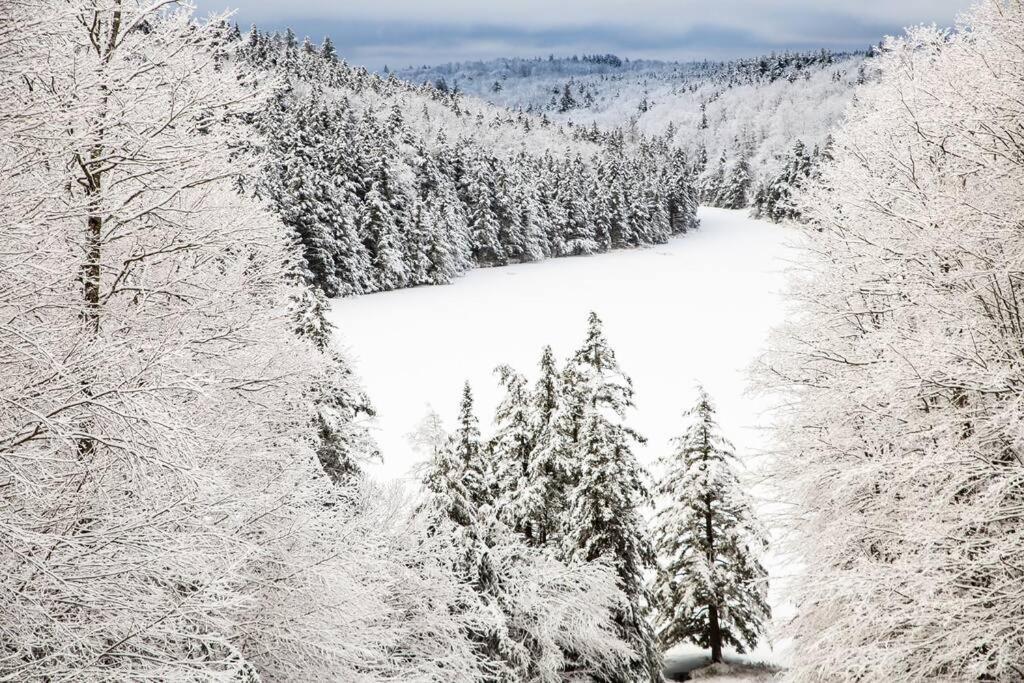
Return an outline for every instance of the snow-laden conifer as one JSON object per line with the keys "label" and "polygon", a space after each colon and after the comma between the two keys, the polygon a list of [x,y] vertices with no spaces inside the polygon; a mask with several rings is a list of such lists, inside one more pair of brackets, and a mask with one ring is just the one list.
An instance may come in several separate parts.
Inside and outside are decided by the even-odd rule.
{"label": "snow-laden conifer", "polygon": [[[577,675],[602,677],[621,670],[632,654],[630,646],[619,637],[613,617],[624,603],[624,596],[616,585],[614,569],[603,562],[562,562],[546,549],[529,547],[524,536],[504,522],[504,515],[495,514],[493,501],[477,492],[479,476],[477,461],[482,455],[468,385],[459,406],[458,427],[444,447],[435,450],[423,478],[429,497],[421,511],[434,533],[451,539],[458,551],[449,567],[453,575],[473,589],[473,599],[459,608],[466,633],[480,662],[480,679],[490,681],[560,681],[570,669]],[[425,432],[436,433],[436,424],[429,422]],[[516,376],[506,375],[515,390]]]}
{"label": "snow-laden conifer", "polygon": [[687,641],[711,650],[713,662],[721,662],[723,645],[744,653],[755,648],[771,616],[767,600],[767,573],[759,560],[767,545],[765,533],[754,517],[751,501],[742,489],[734,469],[736,464],[732,445],[720,432],[711,398],[699,387],[696,405],[684,414],[690,423],[683,435],[673,440],[674,451],[660,459],[660,476],[654,490],[664,506],[657,514],[653,532],[660,564],[654,588],[657,632],[660,643],[667,649]]}
{"label": "snow-laden conifer", "polygon": [[661,660],[647,616],[649,597],[643,573],[654,565],[654,554],[642,510],[650,501],[645,472],[637,460],[633,448],[644,439],[624,423],[633,404],[632,382],[621,369],[603,332],[601,319],[593,312],[589,315],[585,341],[570,360],[563,376],[563,394],[571,407],[564,413],[561,438],[575,460],[573,487],[568,492],[568,506],[563,522],[564,533],[563,550],[567,558],[590,561],[604,559],[614,567],[628,603],[616,613],[616,621],[623,638],[634,648],[635,656],[630,665],[610,679],[616,681],[661,680]]}

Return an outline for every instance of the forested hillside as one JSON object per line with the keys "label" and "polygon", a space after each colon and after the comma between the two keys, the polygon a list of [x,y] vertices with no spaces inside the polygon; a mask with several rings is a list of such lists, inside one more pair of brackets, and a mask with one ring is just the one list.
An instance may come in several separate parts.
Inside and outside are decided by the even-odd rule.
{"label": "forested hillside", "polygon": [[515,113],[430,86],[416,86],[348,66],[327,42],[319,46],[298,42],[292,33],[268,35],[254,29],[246,36],[233,32],[245,65],[279,84],[271,106],[251,122],[269,140],[261,155],[264,171],[251,191],[266,198],[304,246],[309,278],[329,296],[358,294],[418,285],[444,283],[469,268],[599,252],[660,242],[696,226],[692,162],[669,136],[624,136],[621,131],[574,130],[525,113]]}
{"label": "forested hillside", "polygon": [[396,70],[398,77],[447,91],[463,92],[509,108],[537,114],[566,125],[623,131],[627,139],[637,136],[664,136],[693,160],[702,203],[731,209],[756,205],[759,214],[775,220],[792,215],[788,190],[811,174],[827,151],[829,131],[839,122],[856,86],[871,78],[871,70],[860,53],[785,53],[728,62],[665,62],[623,59],[611,54],[567,58],[508,59]]}

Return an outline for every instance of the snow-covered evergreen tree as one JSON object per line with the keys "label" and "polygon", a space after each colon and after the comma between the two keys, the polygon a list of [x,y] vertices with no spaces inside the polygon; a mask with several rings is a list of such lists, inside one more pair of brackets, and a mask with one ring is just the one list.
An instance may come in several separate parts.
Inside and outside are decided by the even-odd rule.
{"label": "snow-covered evergreen tree", "polygon": [[633,407],[632,382],[622,371],[604,334],[600,319],[593,311],[589,316],[585,342],[569,362],[567,373],[563,374],[563,394],[580,403],[580,412],[568,411],[567,422],[575,435],[563,433],[562,439],[574,436],[571,446],[576,468],[575,486],[569,492],[569,503],[564,522],[563,550],[567,558],[589,561],[604,557],[615,569],[628,604],[615,615],[622,636],[634,649],[637,655],[628,668],[610,679],[618,681],[661,680],[661,660],[647,616],[649,597],[643,573],[654,564],[654,553],[641,510],[651,499],[645,483],[646,474],[636,457],[632,447],[644,439],[624,423],[628,409]]}
{"label": "snow-covered evergreen tree", "polygon": [[557,547],[563,531],[563,519],[567,494],[575,479],[576,468],[571,461],[571,452],[564,446],[566,442],[559,430],[558,416],[562,400],[560,376],[551,346],[545,346],[539,365],[540,373],[530,398],[529,420],[535,440],[530,456],[527,474],[527,487],[523,495],[525,507],[531,530],[531,543]]}
{"label": "snow-covered evergreen tree", "polygon": [[486,265],[503,264],[506,260],[505,250],[500,240],[501,225],[495,210],[496,183],[494,169],[489,159],[478,153],[469,162],[463,182],[462,195],[465,201],[470,243],[474,261]]}
{"label": "snow-covered evergreen tree", "polygon": [[474,404],[471,386],[468,381],[464,385],[458,413],[456,430],[452,433],[451,448],[454,455],[462,464],[464,483],[472,504],[478,508],[482,506],[494,506],[493,472],[488,452],[483,445],[479,428],[479,422],[474,411]]}
{"label": "snow-covered evergreen tree", "polygon": [[748,206],[750,189],[752,182],[749,164],[745,158],[741,157],[732,163],[725,177],[721,188],[717,195],[715,205],[726,209],[741,209]]}
{"label": "snow-covered evergreen tree", "polygon": [[497,509],[503,520],[514,530],[523,534],[528,542],[532,541],[535,535],[528,504],[527,493],[530,487],[530,474],[532,458],[536,444],[535,427],[530,418],[529,394],[525,377],[508,366],[499,366],[496,370],[505,393],[497,407],[495,415],[495,432],[488,445],[494,470],[494,481],[497,492]]}
{"label": "snow-covered evergreen tree", "polygon": [[757,217],[763,217],[776,222],[799,218],[800,214],[792,199],[815,172],[818,153],[809,154],[801,140],[797,140],[789,154],[788,158],[779,175],[757,189],[753,203],[754,213]]}
{"label": "snow-covered evergreen tree", "polygon": [[[476,618],[466,620],[466,633],[482,663],[483,681],[537,681],[560,680],[569,668],[578,675],[601,677],[621,669],[631,656],[631,648],[617,636],[613,613],[624,600],[611,567],[601,562],[560,562],[549,552],[527,546],[524,537],[508,526],[487,502],[481,505],[475,492],[478,473],[472,457],[467,460],[466,453],[481,453],[468,384],[459,407],[459,427],[444,448],[437,449],[426,470],[423,482],[430,495],[422,510],[435,534],[451,537],[460,551],[450,567],[454,575],[474,588],[474,599],[460,609]],[[582,667],[566,658],[569,653],[586,661]]]}
{"label": "snow-covered evergreen tree", "polygon": [[710,396],[700,387],[696,405],[685,414],[690,424],[683,435],[674,440],[674,452],[660,459],[661,474],[654,492],[666,504],[657,515],[653,534],[660,566],[654,588],[657,632],[661,645],[667,649],[687,641],[711,650],[713,662],[721,662],[723,646],[732,646],[742,653],[754,649],[771,616],[767,600],[767,574],[759,559],[767,546],[766,534],[755,519],[751,502],[743,491],[734,469],[735,456],[732,445],[721,435]]}
{"label": "snow-covered evergreen tree", "polygon": [[339,351],[332,348],[331,337],[335,329],[326,316],[328,303],[321,290],[305,286],[293,299],[293,312],[297,334],[313,343],[318,350],[328,356],[330,363],[315,379],[312,390],[315,397],[316,415],[314,420],[318,437],[316,452],[322,467],[335,483],[343,484],[361,472],[361,464],[380,457],[379,449],[369,430],[372,420],[376,413],[366,393],[352,370],[349,360]]}

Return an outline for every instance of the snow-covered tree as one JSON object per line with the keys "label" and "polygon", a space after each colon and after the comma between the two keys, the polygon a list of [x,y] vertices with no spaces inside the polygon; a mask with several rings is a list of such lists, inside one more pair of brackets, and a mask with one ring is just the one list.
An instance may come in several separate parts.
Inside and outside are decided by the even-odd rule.
{"label": "snow-covered tree", "polygon": [[376,412],[344,354],[332,347],[331,338],[335,328],[326,317],[328,303],[322,291],[312,287],[303,287],[292,302],[296,333],[314,344],[317,350],[329,358],[327,366],[315,376],[311,392],[315,399],[316,414],[314,420],[318,437],[316,452],[324,471],[338,484],[361,473],[361,465],[370,460],[380,459],[380,452],[369,430]]}
{"label": "snow-covered tree", "polygon": [[[468,452],[481,453],[468,385],[460,402],[459,427],[444,448],[438,449],[426,468],[423,482],[430,496],[420,511],[436,535],[449,536],[460,550],[450,565],[450,571],[462,582],[473,587],[474,599],[462,607],[466,635],[480,660],[483,681],[561,681],[567,669],[581,676],[602,676],[621,669],[633,653],[617,635],[612,613],[624,602],[612,568],[602,562],[562,562],[543,549],[528,546],[524,537],[506,524],[487,502],[481,504],[473,491],[479,475],[473,460],[465,457]],[[580,667],[570,654],[586,663]]]}
{"label": "snow-covered tree", "polygon": [[724,179],[723,184],[716,197],[716,206],[729,209],[740,209],[748,206],[750,189],[752,183],[750,167],[748,162],[745,158],[741,157],[732,163]]}
{"label": "snow-covered tree", "polygon": [[497,509],[502,518],[512,529],[523,534],[529,542],[534,538],[534,531],[530,513],[528,498],[532,457],[536,444],[534,425],[530,418],[529,394],[525,377],[508,366],[499,366],[496,370],[505,393],[497,407],[495,415],[495,432],[488,445],[494,470],[494,480],[497,491]]}
{"label": "snow-covered tree", "polygon": [[432,407],[428,406],[427,412],[417,425],[415,429],[407,435],[407,440],[414,451],[424,456],[428,461],[438,457],[442,449],[448,444],[450,436],[445,428],[442,418]]}
{"label": "snow-covered tree", "polygon": [[772,467],[780,499],[786,504],[792,566],[799,568],[789,589],[798,612],[787,628],[794,641],[791,678],[807,682],[831,678],[871,680],[1019,680],[1024,674],[1024,538],[1022,534],[1021,377],[1020,273],[1024,271],[1024,243],[1020,238],[1024,176],[1020,134],[1024,65],[1019,58],[1024,12],[1021,3],[994,1],[977,4],[954,33],[924,26],[885,43],[873,63],[882,74],[861,88],[831,151],[833,159],[799,203],[806,220],[804,269],[792,292],[800,308],[780,332],[764,365],[764,382],[779,399],[778,454]]}
{"label": "snow-covered tree", "polygon": [[464,385],[458,413],[456,430],[452,434],[450,447],[455,458],[462,462],[464,484],[474,506],[493,506],[494,501],[493,480],[493,470],[489,455],[483,444],[479,427],[479,422],[474,411],[474,402],[471,387],[468,380]]}
{"label": "snow-covered tree", "polygon": [[470,589],[443,571],[455,551],[446,538],[430,538],[415,521],[403,521],[401,497],[361,484],[334,485],[317,459],[319,399],[333,394],[317,386],[337,368],[314,337],[323,322],[302,312],[298,260],[285,225],[238,190],[252,182],[241,120],[266,107],[266,93],[233,61],[226,20],[195,23],[187,9],[122,0],[25,0],[0,8],[0,242],[0,494],[4,552],[0,553],[0,678],[104,680],[397,678],[473,680],[479,663],[456,610]]}
{"label": "snow-covered tree", "polygon": [[563,530],[562,520],[566,503],[566,496],[575,479],[576,466],[570,461],[571,455],[559,430],[558,416],[562,399],[560,378],[553,351],[550,346],[545,346],[539,365],[540,373],[530,397],[529,420],[535,441],[529,457],[526,488],[522,495],[531,530],[531,543],[555,546],[559,541]]}
{"label": "snow-covered tree", "polygon": [[685,433],[674,440],[674,452],[660,459],[661,474],[654,491],[665,506],[657,514],[653,533],[660,565],[654,588],[657,632],[661,645],[667,649],[687,641],[711,650],[713,662],[721,662],[723,645],[734,647],[741,653],[755,648],[771,615],[767,600],[767,574],[759,559],[767,546],[766,534],[755,519],[751,502],[743,491],[734,469],[735,456],[732,445],[721,435],[710,396],[700,387],[696,405],[685,414],[690,423]]}
{"label": "snow-covered tree", "polygon": [[632,382],[622,371],[603,332],[601,321],[593,311],[589,316],[585,342],[570,360],[563,378],[563,392],[569,402],[578,402],[579,412],[567,411],[561,439],[570,441],[577,479],[568,496],[569,503],[564,520],[564,553],[567,558],[591,561],[603,558],[614,567],[628,602],[615,616],[623,638],[634,648],[636,656],[628,668],[610,679],[618,681],[661,680],[661,660],[647,616],[649,597],[644,580],[644,572],[654,565],[654,553],[641,510],[651,499],[645,483],[646,474],[636,457],[632,447],[644,439],[624,423],[627,412],[633,405]]}

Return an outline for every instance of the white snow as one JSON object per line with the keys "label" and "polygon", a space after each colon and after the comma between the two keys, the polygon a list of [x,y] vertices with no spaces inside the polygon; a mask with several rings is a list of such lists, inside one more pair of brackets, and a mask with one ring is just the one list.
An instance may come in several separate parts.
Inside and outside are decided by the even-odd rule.
{"label": "white snow", "polygon": [[472,271],[451,285],[406,289],[333,301],[330,315],[379,413],[377,436],[386,460],[368,469],[380,479],[416,477],[410,470],[419,460],[405,438],[432,405],[450,425],[454,418],[462,384],[468,378],[475,393],[482,430],[486,436],[499,393],[493,367],[507,362],[533,379],[543,344],[552,344],[560,362],[582,342],[587,311],[594,310],[604,320],[606,332],[623,368],[634,380],[638,407],[631,423],[650,439],[639,455],[648,466],[682,428],[680,412],[691,404],[694,382],[701,381],[718,404],[720,423],[741,457],[758,448],[759,401],[746,395],[748,366],[762,349],[769,329],[782,318],[781,288],[790,251],[785,242],[793,233],[784,227],[751,219],[742,211],[701,208],[702,228],[661,246]]}
{"label": "white snow", "polygon": [[[582,342],[587,312],[596,310],[622,367],[634,379],[637,404],[631,423],[650,440],[638,453],[648,467],[683,428],[680,412],[692,404],[694,382],[701,381],[717,403],[719,423],[747,464],[765,446],[759,428],[764,402],[748,395],[748,367],[765,346],[769,329],[782,320],[785,271],[795,254],[788,244],[796,237],[792,229],[749,218],[746,211],[701,208],[701,229],[660,246],[472,271],[448,286],[421,287],[335,300],[330,315],[378,411],[378,438],[385,462],[367,468],[377,478],[418,480],[412,469],[420,460],[405,438],[432,405],[449,425],[453,424],[463,382],[468,378],[474,390],[483,434],[487,437],[499,394],[494,367],[505,362],[528,374],[532,384],[543,344],[551,344],[560,362]],[[757,660],[779,662],[779,652],[764,642],[752,655]],[[777,615],[782,607],[771,591],[770,598]],[[677,655],[695,654],[695,648],[681,647]],[[773,576],[778,572],[770,557],[767,565]]]}

